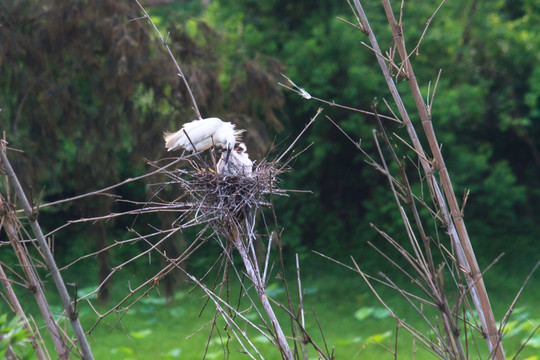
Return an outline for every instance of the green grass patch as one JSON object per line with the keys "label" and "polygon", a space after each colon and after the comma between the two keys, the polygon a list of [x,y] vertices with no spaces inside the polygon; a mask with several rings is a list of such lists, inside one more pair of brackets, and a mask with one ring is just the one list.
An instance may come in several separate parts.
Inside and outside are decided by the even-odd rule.
{"label": "green grass patch", "polygon": [[[137,359],[201,359],[206,350],[206,359],[224,359],[229,351],[231,360],[248,358],[223,321],[219,319],[211,337],[210,332],[215,307],[210,303],[204,307],[206,299],[199,289],[192,292],[185,290],[177,291],[174,302],[168,304],[164,297],[156,291],[143,298],[126,312],[113,313],[102,319],[92,332],[89,340],[96,359],[124,360]],[[321,325],[328,348],[333,349],[338,359],[394,359],[393,355],[384,348],[395,350],[396,323],[370,292],[361,278],[338,267],[330,267],[324,271],[320,269],[306,270],[302,285],[304,290],[306,329],[321,348],[325,347],[317,320]],[[520,345],[540,322],[538,294],[533,291],[537,284],[530,284],[506,329],[504,344],[506,353],[509,358],[519,349]],[[427,326],[400,295],[390,290],[381,288],[381,294],[393,311],[433,339]],[[501,319],[519,286],[521,280],[502,278],[503,282],[491,290],[491,300],[497,319]],[[433,359],[433,355],[412,339],[405,329],[399,328],[398,333],[398,359]],[[237,323],[244,329],[266,360],[282,359],[265,337],[253,331],[241,320],[237,319]],[[540,335],[536,334],[520,355],[518,359],[539,360],[536,356],[540,351]],[[79,311],[84,328],[89,329],[97,319],[95,312],[81,301]],[[275,279],[268,285],[268,295],[280,301],[285,301],[285,291],[281,282]],[[472,356],[476,354],[475,345],[481,349],[483,358],[487,358],[483,339],[478,335],[466,342]],[[275,308],[287,334],[290,324],[285,313]],[[115,293],[117,302],[126,292],[125,284],[116,284]],[[236,304],[238,297],[238,285],[231,279],[231,296]],[[295,281],[291,281],[289,289],[296,300],[297,289]],[[112,301],[108,306],[98,306],[97,311],[103,313],[115,305]],[[257,321],[257,316],[253,310],[244,314],[250,320]],[[310,348],[310,358],[317,359],[317,353]],[[244,297],[239,304],[241,308],[248,308]],[[424,308],[426,314],[433,317],[437,314]],[[39,315],[32,309],[32,314],[39,322]],[[6,308],[0,308],[0,312],[7,312]]]}

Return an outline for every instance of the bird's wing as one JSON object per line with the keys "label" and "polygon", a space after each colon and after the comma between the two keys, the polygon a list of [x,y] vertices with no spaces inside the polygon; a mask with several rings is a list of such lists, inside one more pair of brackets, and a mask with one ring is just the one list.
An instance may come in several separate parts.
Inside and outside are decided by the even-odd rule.
{"label": "bird's wing", "polygon": [[193,151],[192,142],[198,152],[212,147],[212,141],[211,137],[216,129],[223,123],[219,118],[206,118],[208,119],[194,120],[188,123],[185,123],[181,129],[174,133],[165,133],[164,136],[166,143],[166,148],[170,151],[182,147],[189,151]]}
{"label": "bird's wing", "polygon": [[229,161],[231,168],[234,169],[234,174],[247,174],[252,172],[252,163],[249,159],[245,154],[241,154],[235,151],[234,150],[231,154]]}
{"label": "bird's wing", "polygon": [[246,153],[244,153],[242,159],[245,166],[249,166],[252,167],[253,165],[253,161],[250,159],[248,154]]}
{"label": "bird's wing", "polygon": [[202,151],[207,149],[214,145],[212,138],[217,130],[222,126],[223,122],[218,118],[209,118],[201,120],[197,120],[184,125],[183,129],[188,133],[189,139],[184,134],[186,144],[190,144],[189,138],[194,145],[197,151]]}
{"label": "bird's wing", "polygon": [[244,152],[242,155],[243,170],[245,174],[252,174],[253,162],[250,158],[249,160],[249,156],[247,152]]}
{"label": "bird's wing", "polygon": [[192,121],[184,124],[183,127],[188,132],[193,130],[196,128],[216,128],[220,126],[223,122],[221,119],[214,117],[210,118],[202,119]]}

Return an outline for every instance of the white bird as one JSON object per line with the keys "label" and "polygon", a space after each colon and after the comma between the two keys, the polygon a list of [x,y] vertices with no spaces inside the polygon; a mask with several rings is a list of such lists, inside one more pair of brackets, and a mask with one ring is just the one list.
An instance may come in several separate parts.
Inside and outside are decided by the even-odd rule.
{"label": "white bird", "polygon": [[221,174],[234,176],[239,174],[249,176],[252,172],[253,162],[249,158],[246,145],[243,143],[239,143],[237,147],[231,152],[228,161],[227,158],[226,152],[223,152],[221,157],[217,165],[217,172]]}
{"label": "white bird", "polygon": [[208,149],[213,146],[221,147],[227,149],[229,153],[234,147],[237,141],[240,141],[240,137],[244,130],[235,130],[235,125],[229,122],[225,122],[218,118],[214,117],[205,119],[195,120],[184,124],[182,128],[178,131],[173,133],[164,133],[165,147],[170,151],[180,148],[184,148],[188,151],[203,151]]}

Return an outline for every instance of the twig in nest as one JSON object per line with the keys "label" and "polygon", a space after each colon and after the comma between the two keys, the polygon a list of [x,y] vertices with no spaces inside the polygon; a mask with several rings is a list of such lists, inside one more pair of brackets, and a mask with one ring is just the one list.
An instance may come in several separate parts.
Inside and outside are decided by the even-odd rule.
{"label": "twig in nest", "polygon": [[277,188],[277,176],[286,171],[275,161],[270,162],[263,160],[254,168],[252,173],[248,176],[241,174],[230,176],[215,173],[203,167],[192,165],[192,169],[179,169],[172,171],[163,171],[167,176],[171,178],[171,182],[179,187],[192,199],[182,211],[193,216],[196,223],[207,223],[215,230],[227,236],[230,227],[241,228],[239,225],[247,213],[271,205],[267,197],[271,195],[286,195],[285,191]]}

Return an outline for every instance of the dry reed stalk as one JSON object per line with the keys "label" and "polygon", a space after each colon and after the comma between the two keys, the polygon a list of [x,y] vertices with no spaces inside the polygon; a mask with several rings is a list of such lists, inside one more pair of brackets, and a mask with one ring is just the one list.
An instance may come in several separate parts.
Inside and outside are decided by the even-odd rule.
{"label": "dry reed stalk", "polygon": [[[437,281],[434,264],[428,244],[424,240],[426,254],[428,255],[427,260],[424,258],[417,240],[411,228],[408,217],[401,205],[400,199],[394,185],[380,146],[376,136],[374,136],[375,142],[380,156],[381,162],[389,180],[390,187],[398,207],[409,237],[414,249],[416,250],[415,257],[419,265],[417,272],[422,276],[439,308],[442,318],[444,331],[446,335],[448,343],[451,348],[450,353],[456,354],[461,359],[466,360],[465,351],[462,344],[457,327],[452,321],[453,315],[444,292],[444,285]],[[399,161],[387,137],[381,122],[378,118],[382,136],[391,152],[395,161],[397,161],[402,174],[402,181],[406,194],[406,199],[415,214],[417,213],[410,187],[402,165]],[[421,222],[417,219],[418,229],[422,229]]]}
{"label": "dry reed stalk", "polygon": [[266,287],[264,281],[261,276],[257,263],[253,258],[249,256],[250,246],[240,236],[239,232],[233,230],[229,241],[232,241],[233,245],[237,250],[241,257],[248,276],[253,285],[268,318],[275,332],[274,339],[278,349],[282,355],[283,359],[290,360],[295,360],[291,350],[280,324],[275,314],[266,294]]}
{"label": "dry reed stalk", "polygon": [[[381,153],[382,166],[376,162],[360,148],[360,143],[354,141],[335,123],[329,119],[368,159],[368,163],[387,176],[414,252],[410,255],[399,243],[386,234],[377,229],[389,243],[401,253],[420,277],[420,282],[405,270],[400,267],[383,252],[375,248],[386,259],[412,280],[430,299],[427,304],[439,310],[447,340],[442,351],[436,353],[442,357],[449,356],[460,359],[466,359],[470,344],[461,345],[459,321],[463,321],[465,333],[469,327],[481,333],[486,340],[491,355],[499,360],[504,358],[499,333],[496,328],[493,315],[482,278],[463,223],[462,210],[458,208],[456,199],[435,136],[431,122],[429,117],[440,72],[428,106],[424,105],[408,56],[401,56],[403,65],[394,63],[394,48],[385,57],[382,53],[359,1],[354,0],[354,6],[348,2],[359,24],[346,23],[360,30],[369,37],[371,45],[363,44],[375,54],[391,93],[398,108],[401,121],[384,100],[393,116],[388,120],[396,121],[404,125],[412,141],[412,146],[397,135],[393,134],[418,156],[419,162],[424,172],[435,208],[431,209],[422,198],[413,194],[404,170],[404,163],[398,159],[382,127],[381,133],[400,171],[401,182],[392,176],[385,164]],[[422,125],[436,159],[430,161],[425,153],[396,87],[387,65],[398,71],[396,76],[401,75],[409,81],[418,106],[423,106]],[[432,240],[425,231],[420,218],[416,203],[427,209],[433,219],[441,222],[446,229],[452,243],[452,252],[448,251],[440,242]],[[286,77],[292,86],[283,86],[303,97],[332,105],[375,116],[381,122],[375,108],[370,112],[346,107],[314,97]],[[451,308],[446,294],[443,272],[444,268],[448,269],[457,292],[456,304]],[[466,314],[472,312],[468,300],[468,294],[473,299],[482,327],[477,326],[467,320]],[[392,16],[388,14],[390,25],[399,27],[399,32],[392,28],[397,49],[404,48],[401,25],[397,26]],[[443,264],[435,269],[431,251],[432,243],[438,247],[444,260]],[[380,282],[400,292],[408,300],[412,299],[426,301],[402,290],[389,280]],[[424,35],[432,20],[444,2],[443,0],[429,19],[420,40],[413,51],[417,50]],[[401,201],[408,204],[414,217],[414,223],[410,222],[402,206]],[[434,350],[439,346],[429,340],[422,343],[430,350]],[[460,282],[461,274],[465,275],[468,288],[468,292],[464,290]],[[440,189],[436,175],[439,170],[443,190]],[[386,10],[391,13],[388,0],[383,0]],[[412,334],[421,341],[421,333],[416,331]],[[419,232],[423,247],[416,237],[415,231]],[[399,326],[403,326],[403,321],[396,317]],[[420,309],[419,314],[429,323]],[[403,1],[400,16],[400,25],[403,8]],[[432,328],[436,333],[439,329]],[[442,343],[442,337],[437,342]]]}

